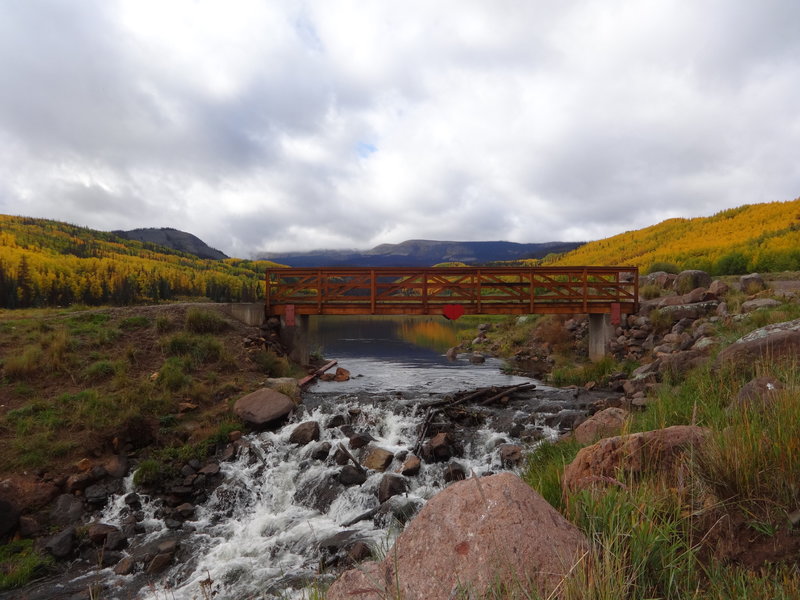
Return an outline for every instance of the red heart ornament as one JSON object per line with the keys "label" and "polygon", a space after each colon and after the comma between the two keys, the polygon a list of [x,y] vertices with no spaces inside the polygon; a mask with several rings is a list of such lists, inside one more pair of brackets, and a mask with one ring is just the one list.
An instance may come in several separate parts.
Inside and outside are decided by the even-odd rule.
{"label": "red heart ornament", "polygon": [[462,305],[454,304],[448,304],[443,306],[442,312],[444,317],[450,320],[456,320],[465,313],[464,307]]}

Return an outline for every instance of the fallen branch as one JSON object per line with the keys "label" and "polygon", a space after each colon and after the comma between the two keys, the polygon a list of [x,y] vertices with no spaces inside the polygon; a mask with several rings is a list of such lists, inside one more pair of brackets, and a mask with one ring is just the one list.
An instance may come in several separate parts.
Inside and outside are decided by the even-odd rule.
{"label": "fallen branch", "polygon": [[428,430],[434,414],[432,407],[429,406],[426,410],[425,418],[424,419],[416,442],[411,452],[416,456],[418,456],[423,442]]}
{"label": "fallen branch", "polygon": [[299,387],[302,388],[306,386],[319,376],[337,364],[338,360],[332,360],[327,363],[315,371],[311,374],[305,377],[298,382]]}
{"label": "fallen branch", "polygon": [[499,393],[481,401],[480,404],[482,405],[486,405],[499,400],[506,395],[511,394],[517,391],[525,389],[532,389],[536,387],[534,383],[526,383],[522,384],[505,389]]}
{"label": "fallen branch", "polygon": [[461,397],[451,398],[447,398],[431,401],[421,405],[423,407],[427,408],[445,406],[451,406],[463,403],[489,392],[495,391],[498,388],[492,387],[481,388],[473,392]]}
{"label": "fallen branch", "polygon": [[339,441],[339,447],[352,462],[358,471],[363,474],[366,474],[366,470],[361,466],[355,458],[345,446]]}
{"label": "fallen branch", "polygon": [[534,389],[536,384],[529,382],[521,384],[508,386],[496,386],[481,388],[470,393],[466,393],[460,397],[436,400],[420,405],[425,408],[438,407],[450,407],[455,406],[476,400],[491,393],[490,397],[480,401],[480,404],[488,404],[497,400],[507,394],[526,389]]}
{"label": "fallen branch", "polygon": [[378,512],[381,506],[379,506],[365,512],[346,522],[341,525],[343,527],[349,527],[363,520],[370,519],[374,517]]}

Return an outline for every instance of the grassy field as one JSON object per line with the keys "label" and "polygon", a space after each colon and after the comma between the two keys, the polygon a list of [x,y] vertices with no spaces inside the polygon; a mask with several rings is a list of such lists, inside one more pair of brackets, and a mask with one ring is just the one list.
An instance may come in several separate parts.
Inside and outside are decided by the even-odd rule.
{"label": "grassy field", "polygon": [[[577,568],[562,587],[565,599],[774,599],[800,598],[800,427],[800,368],[794,360],[776,364],[765,361],[733,370],[713,370],[713,354],[708,363],[679,380],[663,381],[653,392],[647,410],[633,414],[625,433],[648,431],[675,425],[698,425],[710,431],[702,450],[688,457],[680,478],[670,478],[656,472],[633,476],[620,470],[616,487],[566,493],[562,486],[563,471],[582,447],[573,440],[542,447],[531,456],[523,478],[587,535],[594,549],[584,568]],[[718,325],[717,334],[724,347],[748,332],[765,325],[799,318],[800,306],[792,302],[772,309],[756,311],[741,319]],[[773,376],[785,386],[770,403],[739,406],[733,400],[741,387],[754,376]],[[625,365],[610,360],[593,365],[580,365],[562,369],[556,376],[579,385],[590,380],[601,381],[604,374],[625,369]],[[534,598],[528,590],[519,589],[503,597]]]}
{"label": "grassy field", "polygon": [[256,331],[225,316],[217,305],[170,304],[127,308],[0,311],[0,476],[24,472],[57,472],[86,456],[98,457],[114,451],[115,439],[121,436],[132,419],[146,418],[158,422],[157,446],[166,448],[200,441],[215,433],[221,422],[230,421],[230,403],[245,392],[258,388],[268,374],[279,376],[290,372],[288,362],[262,352],[248,354],[243,346],[245,336]]}

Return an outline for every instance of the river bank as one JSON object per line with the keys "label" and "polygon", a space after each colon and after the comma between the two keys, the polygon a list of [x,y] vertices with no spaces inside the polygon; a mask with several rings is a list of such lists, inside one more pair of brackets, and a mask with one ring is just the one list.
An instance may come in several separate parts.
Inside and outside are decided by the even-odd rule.
{"label": "river bank", "polygon": [[[507,469],[518,470],[528,448],[566,432],[592,396],[576,400],[574,392],[540,386],[499,395],[490,405],[478,403],[498,393],[451,405],[450,400],[489,386],[501,391],[531,380],[501,373],[501,362],[488,357],[479,365],[465,359],[450,362],[436,349],[410,351],[402,337],[431,336],[432,327],[418,323],[402,331],[400,348],[394,335],[378,349],[374,337],[350,335],[358,350],[336,349],[353,373],[349,382],[320,382],[307,392],[285,426],[251,434],[230,410],[237,395],[183,412],[179,409],[196,380],[176,394],[174,419],[144,420],[109,439],[105,454],[96,451],[71,462],[64,458],[29,478],[38,500],[19,519],[16,538],[35,539],[43,560],[39,575],[54,567],[60,574],[11,593],[12,598],[132,597],[144,588],[147,598],[165,592],[187,598],[211,590],[259,590],[282,597],[305,593],[304,587],[316,579],[321,563],[327,573],[345,562],[355,543],[362,558],[391,540],[400,517],[404,521],[450,480]],[[158,351],[171,347],[190,306],[163,312],[151,308],[138,315],[135,310],[64,315],[69,323],[101,320],[108,328],[133,317],[150,319],[149,326],[141,321],[137,342],[144,347],[144,329]],[[217,340],[257,369],[252,343],[254,335],[231,323]],[[405,495],[402,507],[379,495],[386,473]],[[219,363],[204,362],[201,375],[219,386],[230,386]],[[320,430],[308,444],[299,444],[296,431],[313,422]],[[172,315],[173,327],[161,334],[152,329],[167,313]],[[415,447],[421,459],[416,474],[404,464]],[[342,465],[339,443],[347,448],[359,464]],[[221,418],[209,437],[196,423]],[[18,494],[21,480],[12,475],[5,482]],[[254,540],[236,537],[255,528],[260,532]],[[373,450],[389,462],[375,469]],[[17,420],[21,406],[5,413]],[[262,377],[250,389],[270,384]],[[277,387],[287,392],[285,380],[278,378]],[[172,437],[189,429],[193,437]],[[439,435],[442,439],[431,448],[429,443]],[[159,370],[152,390],[158,392]]]}
{"label": "river bank", "polygon": [[[204,446],[203,460],[179,453],[196,443],[170,446],[172,475],[147,494],[133,489],[130,475],[119,477],[119,489],[105,494],[106,507],[91,518],[122,531],[128,523],[127,549],[105,548],[110,532],[79,530],[67,560],[80,561],[93,575],[75,580],[74,573],[24,591],[32,598],[57,590],[64,597],[116,597],[144,587],[146,596],[200,597],[213,591],[226,597],[319,597],[338,571],[354,561],[389,552],[399,527],[389,521],[407,519],[461,473],[485,476],[506,468],[516,472],[586,535],[592,549],[586,560],[597,577],[580,579],[583,567],[563,583],[565,597],[792,598],[797,592],[796,482],[800,469],[791,451],[800,441],[800,433],[785,424],[795,423],[799,388],[792,320],[800,316],[796,299],[767,289],[753,294],[710,284],[700,292],[664,292],[619,326],[611,349],[615,357],[599,366],[568,363],[569,351],[580,357],[582,322],[535,319],[494,324],[469,341],[468,353],[450,363],[437,350],[437,365],[428,376],[417,366],[398,367],[398,389],[386,388],[381,377],[354,363],[351,381],[322,383],[304,398],[304,406],[280,429],[238,436],[235,422],[216,423],[217,447]],[[476,369],[476,384],[502,373],[494,360],[475,366],[468,360],[475,350],[487,356],[495,346],[512,348],[522,367],[535,349],[552,376],[573,377],[570,389],[555,390],[538,383],[535,389],[500,395],[488,406],[452,403],[475,388],[430,389],[465,369]],[[422,436],[420,473],[405,473],[427,419],[424,405],[442,401],[440,417]],[[485,592],[491,597],[531,597],[532,591],[523,587]],[[384,480],[399,482],[400,495],[379,498]],[[683,437],[643,436],[639,432],[663,431],[680,426]],[[386,464],[377,469],[363,465],[376,448]],[[355,456],[348,466],[337,461],[339,443]],[[126,557],[133,570],[127,576],[112,572]],[[94,481],[71,495],[84,504]],[[769,342],[770,360],[761,360],[757,345]],[[781,361],[776,336],[783,340],[789,362]],[[238,338],[244,358],[249,352],[247,334]],[[636,453],[654,444],[663,449],[653,455]],[[307,445],[298,443],[299,430],[312,433]],[[438,437],[442,451],[438,456],[430,445]],[[139,449],[128,466],[146,457]],[[146,572],[157,557],[161,570]],[[517,345],[502,337],[507,333],[521,342]],[[526,380],[505,379],[500,386]]]}

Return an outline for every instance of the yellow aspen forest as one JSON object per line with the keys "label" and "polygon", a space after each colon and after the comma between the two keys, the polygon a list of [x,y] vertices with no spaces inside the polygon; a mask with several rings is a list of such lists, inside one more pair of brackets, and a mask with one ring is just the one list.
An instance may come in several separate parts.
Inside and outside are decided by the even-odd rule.
{"label": "yellow aspen forest", "polygon": [[588,243],[566,254],[546,258],[539,264],[557,266],[596,265],[634,265],[646,271],[671,266],[678,269],[701,269],[716,275],[732,275],[750,272],[766,272],[800,270],[800,198],[792,201],[747,205],[719,212],[713,216],[687,219],[675,218],[640,230],[630,231],[604,239]]}
{"label": "yellow aspen forest", "polygon": [[214,301],[258,301],[264,298],[264,273],[267,268],[279,266],[272,262],[237,259],[209,260],[153,244],[123,239],[113,234],[49,220],[0,215],[0,308],[19,308],[43,306],[65,306],[75,303],[91,305],[110,304],[121,305],[187,298],[208,298]]}

